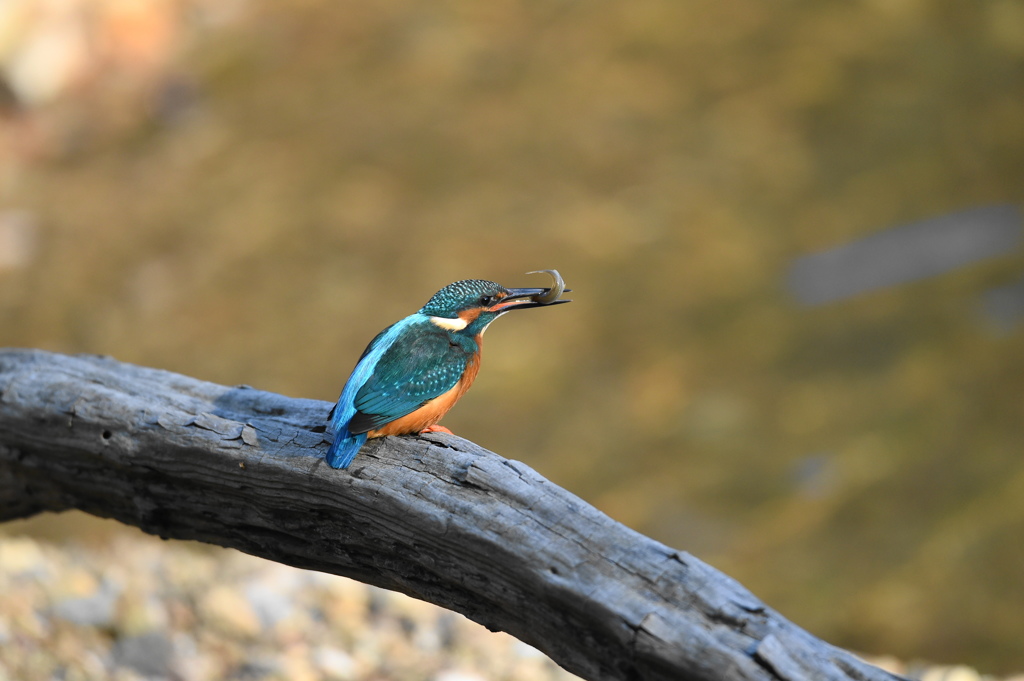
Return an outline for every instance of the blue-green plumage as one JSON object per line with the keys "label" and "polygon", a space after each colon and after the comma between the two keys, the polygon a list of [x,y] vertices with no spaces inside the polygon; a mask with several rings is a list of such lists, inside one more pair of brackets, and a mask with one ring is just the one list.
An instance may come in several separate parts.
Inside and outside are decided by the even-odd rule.
{"label": "blue-green plumage", "polygon": [[480,337],[487,325],[499,316],[513,309],[536,307],[542,304],[534,300],[548,289],[507,289],[496,283],[483,280],[464,280],[449,285],[439,291],[417,312],[395,323],[377,335],[367,347],[348,380],[337,403],[328,417],[327,431],[334,437],[326,456],[327,462],[334,468],[347,468],[368,437],[419,431],[436,423],[470,385],[479,365]]}
{"label": "blue-green plumage", "polygon": [[354,402],[356,412],[349,424],[349,430],[355,432],[377,429],[398,418],[410,413],[428,401],[452,389],[462,376],[468,363],[477,350],[476,343],[470,339],[468,345],[456,336],[456,343],[452,342],[452,333],[437,326],[428,320],[416,320],[388,347],[375,367],[373,372],[355,395]]}

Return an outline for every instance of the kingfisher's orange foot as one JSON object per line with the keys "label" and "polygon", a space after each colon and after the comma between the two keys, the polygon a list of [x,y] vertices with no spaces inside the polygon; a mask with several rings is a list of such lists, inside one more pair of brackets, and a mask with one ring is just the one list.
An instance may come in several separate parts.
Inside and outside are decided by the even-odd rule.
{"label": "kingfisher's orange foot", "polygon": [[449,434],[454,435],[454,433],[446,427],[438,425],[432,425],[420,431],[420,434],[434,433],[437,432]]}

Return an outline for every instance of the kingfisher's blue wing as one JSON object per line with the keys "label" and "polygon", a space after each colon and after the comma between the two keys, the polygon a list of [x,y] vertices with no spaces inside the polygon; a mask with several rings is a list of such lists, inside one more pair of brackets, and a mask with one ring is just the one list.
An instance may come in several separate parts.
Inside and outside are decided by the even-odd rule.
{"label": "kingfisher's blue wing", "polygon": [[349,433],[357,434],[376,429],[414,411],[424,404],[453,388],[462,376],[473,354],[465,348],[452,343],[447,332],[427,322],[398,336],[377,362],[371,374],[356,394],[354,400],[355,413],[348,423]]}
{"label": "kingfisher's blue wing", "polygon": [[[386,348],[388,343],[392,342],[388,337],[392,330],[403,324],[407,324],[407,320],[403,320],[387,327],[377,334],[369,343],[360,356],[355,369],[353,371],[353,375],[350,380],[354,378],[358,381],[357,375],[361,367],[362,361],[376,349],[382,346]],[[345,395],[342,395],[338,402],[333,406],[328,415],[329,428],[332,432],[337,429],[336,414],[343,403]],[[382,350],[377,350],[377,352],[382,352]]]}
{"label": "kingfisher's blue wing", "polygon": [[325,457],[329,465],[335,468],[347,468],[357,455],[367,438],[365,433],[354,434],[348,431],[348,424],[355,412],[354,400],[355,395],[365,382],[384,353],[392,343],[418,321],[414,315],[393,324],[382,331],[370,342],[362,354],[346,384],[339,399],[328,415],[327,431],[333,438]]}

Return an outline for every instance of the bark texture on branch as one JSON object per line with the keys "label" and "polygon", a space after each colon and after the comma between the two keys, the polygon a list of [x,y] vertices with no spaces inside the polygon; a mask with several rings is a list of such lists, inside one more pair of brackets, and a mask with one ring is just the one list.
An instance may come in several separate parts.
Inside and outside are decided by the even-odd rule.
{"label": "bark texture on branch", "polygon": [[242,386],[228,387],[96,356],[68,356],[30,350],[0,350],[0,522],[41,512],[76,509],[129,524],[165,538],[192,539],[233,548],[285,564],[342,575],[419,598],[463,614],[493,630],[503,630],[540,649],[565,668],[587,679],[890,681],[896,678],[814,637],[771,610],[737,582],[690,555],[658,543],[623,526],[525,466],[453,436],[385,438],[368,444],[349,470],[333,470],[325,464],[323,426],[329,403],[291,398]]}

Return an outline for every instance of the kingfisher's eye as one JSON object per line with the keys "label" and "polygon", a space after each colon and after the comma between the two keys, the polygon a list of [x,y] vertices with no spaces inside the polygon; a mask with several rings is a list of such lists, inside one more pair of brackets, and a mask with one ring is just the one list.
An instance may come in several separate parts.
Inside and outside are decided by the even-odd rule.
{"label": "kingfisher's eye", "polygon": [[496,302],[496,296],[482,296],[480,302],[483,307],[489,307]]}

